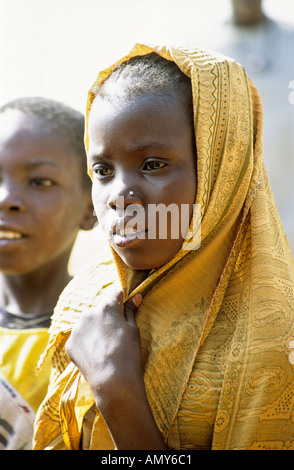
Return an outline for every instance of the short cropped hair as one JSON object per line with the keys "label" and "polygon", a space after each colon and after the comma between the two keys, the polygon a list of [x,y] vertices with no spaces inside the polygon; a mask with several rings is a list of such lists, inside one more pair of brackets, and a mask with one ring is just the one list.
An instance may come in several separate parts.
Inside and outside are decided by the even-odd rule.
{"label": "short cropped hair", "polygon": [[83,187],[88,188],[92,182],[87,174],[87,164],[86,153],[84,145],[84,118],[83,114],[65,104],[55,100],[42,97],[22,97],[9,102],[0,107],[0,114],[8,110],[18,110],[24,113],[35,117],[44,121],[51,131],[57,134],[65,140],[65,143],[80,160],[82,173],[82,183]]}
{"label": "short cropped hair", "polygon": [[193,111],[192,88],[190,78],[185,75],[174,62],[166,59],[154,52],[145,55],[133,57],[117,66],[106,79],[103,83],[93,88],[92,91],[95,97],[98,96],[112,102],[150,94],[163,97],[176,97],[182,102],[189,115],[193,117]]}

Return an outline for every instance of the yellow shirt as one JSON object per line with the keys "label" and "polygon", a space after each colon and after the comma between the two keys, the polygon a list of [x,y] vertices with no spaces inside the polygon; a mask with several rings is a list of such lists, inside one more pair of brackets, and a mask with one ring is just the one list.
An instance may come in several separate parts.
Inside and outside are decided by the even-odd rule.
{"label": "yellow shirt", "polygon": [[34,411],[36,412],[40,404],[46,393],[49,379],[49,366],[37,373],[35,370],[39,359],[47,344],[48,338],[48,329],[44,328],[32,329],[10,329],[0,327],[0,342],[1,346],[0,353],[0,371],[10,383],[23,397]]}
{"label": "yellow shirt", "polygon": [[0,449],[30,449],[32,437],[35,414],[47,391],[49,377],[50,363],[46,364],[41,372],[36,372],[37,363],[47,344],[48,338],[48,328],[24,329],[13,329],[0,327],[0,406],[1,420],[4,424],[0,428]]}

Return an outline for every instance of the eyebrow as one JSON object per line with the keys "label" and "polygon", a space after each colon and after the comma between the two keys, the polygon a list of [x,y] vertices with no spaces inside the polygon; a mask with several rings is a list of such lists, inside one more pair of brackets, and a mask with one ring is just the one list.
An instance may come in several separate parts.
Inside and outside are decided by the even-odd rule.
{"label": "eyebrow", "polygon": [[135,143],[128,146],[127,145],[127,150],[131,152],[135,152],[144,150],[150,148],[168,148],[168,145],[164,143],[156,141],[152,141],[154,142],[148,142],[140,144],[140,143],[137,144]]}
{"label": "eyebrow", "polygon": [[58,162],[56,162],[52,160],[35,160],[27,162],[27,167],[34,168],[34,167],[43,166],[51,166],[57,168],[61,168],[61,167]]}
{"label": "eyebrow", "polygon": [[[149,148],[159,148],[164,149],[169,148],[169,145],[161,142],[155,141],[151,142],[141,143],[135,143],[127,145],[126,150],[131,153],[134,153],[145,150]],[[99,152],[93,153],[88,153],[88,159],[102,158],[105,157],[103,150],[100,154]]]}

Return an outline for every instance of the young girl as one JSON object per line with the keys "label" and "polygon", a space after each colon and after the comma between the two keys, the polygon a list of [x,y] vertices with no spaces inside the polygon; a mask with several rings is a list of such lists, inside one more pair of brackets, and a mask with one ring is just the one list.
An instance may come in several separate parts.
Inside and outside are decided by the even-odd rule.
{"label": "young girl", "polygon": [[[37,417],[35,435],[35,449],[261,449],[294,448],[293,395],[294,371],[293,264],[262,162],[262,107],[258,93],[240,65],[222,56],[204,51],[137,45],[128,56],[101,73],[89,93],[85,139],[90,174],[93,180],[93,200],[97,216],[108,237],[113,253],[113,261],[98,264],[74,279],[63,292],[54,315],[49,346],[53,354],[54,377]],[[156,218],[156,238],[150,222],[151,212],[160,205],[174,209],[166,219],[166,237],[159,236],[160,214]],[[145,223],[130,227],[131,218],[129,211],[131,206],[143,209]],[[201,208],[201,243],[199,247],[195,221],[199,204]],[[176,238],[173,230],[181,227]],[[175,219],[176,207],[180,216]]]}
{"label": "young girl", "polygon": [[0,450],[31,449],[35,414],[47,391],[50,370],[49,363],[37,376],[35,369],[48,341],[48,329],[53,311],[59,296],[71,277],[68,271],[69,256],[80,228],[89,229],[94,223],[89,180],[86,169],[83,141],[84,118],[82,114],[63,104],[46,98],[20,98],[4,105],[0,110],[0,338]]}

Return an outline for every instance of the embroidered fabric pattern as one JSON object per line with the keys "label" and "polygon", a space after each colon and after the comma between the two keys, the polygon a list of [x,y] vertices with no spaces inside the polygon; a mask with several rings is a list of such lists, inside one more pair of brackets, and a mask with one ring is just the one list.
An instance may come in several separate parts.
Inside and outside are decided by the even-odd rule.
{"label": "embroidered fabric pattern", "polygon": [[[190,252],[182,250],[167,264],[152,272],[132,290],[137,273],[133,272],[114,254],[114,263],[92,269],[73,280],[62,295],[53,318],[49,347],[54,353],[55,375],[44,403],[36,417],[35,448],[55,448],[62,443],[70,449],[79,449],[84,418],[93,404],[93,398],[87,385],[73,365],[65,362],[64,345],[71,326],[84,309],[97,303],[101,295],[107,295],[107,286],[119,277],[126,299],[137,292],[143,292],[144,299],[137,316],[145,362],[145,383],[148,399],[157,424],[169,447],[176,449],[294,449],[294,370],[290,347],[294,337],[294,317],[293,313],[294,285],[293,262],[273,199],[262,160],[262,140],[263,112],[259,94],[241,66],[226,57],[204,51],[137,45],[122,61],[154,51],[177,64],[192,80],[197,160],[197,186],[196,204],[201,204],[201,247]],[[89,448],[113,449],[112,440],[97,408]],[[95,85],[104,80],[116,64],[99,74]],[[56,418],[59,407],[62,411],[61,431]],[[89,91],[87,118],[94,97]],[[86,127],[85,143],[87,148],[88,140]]]}

